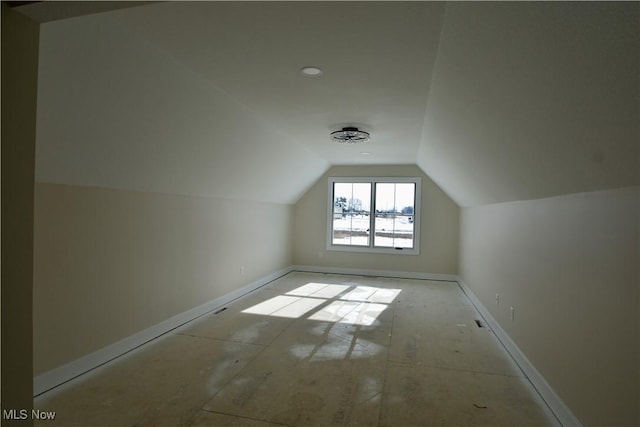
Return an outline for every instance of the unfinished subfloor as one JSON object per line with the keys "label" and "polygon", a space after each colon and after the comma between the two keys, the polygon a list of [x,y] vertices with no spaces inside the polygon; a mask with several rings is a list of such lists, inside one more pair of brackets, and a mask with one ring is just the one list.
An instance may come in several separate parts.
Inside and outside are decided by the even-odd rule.
{"label": "unfinished subfloor", "polygon": [[226,306],[225,310],[205,316],[86,375],[35,399],[34,408],[56,412],[56,420],[35,422],[43,426],[157,427],[162,426],[332,426],[555,426],[560,425],[490,330],[477,324],[481,318],[456,283],[449,282],[293,272]]}

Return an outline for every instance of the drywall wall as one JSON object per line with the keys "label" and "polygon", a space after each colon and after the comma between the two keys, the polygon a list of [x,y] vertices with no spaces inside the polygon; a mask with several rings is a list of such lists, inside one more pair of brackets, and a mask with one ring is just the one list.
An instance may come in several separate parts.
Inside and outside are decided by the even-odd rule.
{"label": "drywall wall", "polygon": [[[637,406],[640,385],[638,367],[638,245],[639,231],[638,224],[640,187],[576,194],[543,199],[499,204],[463,209],[461,215],[460,273],[462,278],[579,420],[586,426],[639,425]],[[514,307],[514,320],[510,319],[510,307]],[[497,293],[500,297],[498,306],[495,300]]]}
{"label": "drywall wall", "polygon": [[[2,125],[1,129],[2,149],[2,286],[1,294],[2,356],[2,412],[32,408],[32,322],[33,204],[34,168],[35,162],[37,79],[39,35],[39,24],[11,10],[2,3]],[[3,415],[2,426],[34,424],[32,420],[11,420]]]}
{"label": "drywall wall", "polygon": [[291,265],[291,226],[293,209],[291,205],[138,192],[43,183],[37,183],[35,191],[34,294],[34,372],[36,376],[97,350],[178,314],[229,293],[248,283]]}
{"label": "drywall wall", "polygon": [[[458,266],[458,245],[459,207],[445,194],[415,165],[398,165],[396,166],[335,166],[329,169],[297,203],[294,212],[294,263],[299,265],[326,266],[344,268],[388,270],[445,274],[456,274]],[[414,176],[421,177],[421,218],[420,255],[406,255],[359,253],[326,250],[327,222],[328,176],[337,177],[364,176]]]}

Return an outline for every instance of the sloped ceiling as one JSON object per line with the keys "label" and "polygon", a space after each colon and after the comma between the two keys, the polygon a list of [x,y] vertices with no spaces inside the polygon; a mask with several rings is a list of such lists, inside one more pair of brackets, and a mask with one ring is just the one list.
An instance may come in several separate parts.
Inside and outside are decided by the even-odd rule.
{"label": "sloped ceiling", "polygon": [[640,177],[640,74],[639,3],[589,2],[540,2],[458,3],[448,3],[428,104],[418,163],[459,205],[470,206],[506,201],[532,199],[564,194],[638,185]]}
{"label": "sloped ceiling", "polygon": [[[462,207],[640,184],[638,3],[248,2],[171,2],[152,4],[50,22],[42,25],[37,148],[37,180],[171,193],[294,203],[331,164],[417,164]],[[353,124],[372,132],[372,140],[364,145],[339,145],[329,142],[329,132]],[[325,73],[315,79],[299,74],[301,66],[319,65]]]}

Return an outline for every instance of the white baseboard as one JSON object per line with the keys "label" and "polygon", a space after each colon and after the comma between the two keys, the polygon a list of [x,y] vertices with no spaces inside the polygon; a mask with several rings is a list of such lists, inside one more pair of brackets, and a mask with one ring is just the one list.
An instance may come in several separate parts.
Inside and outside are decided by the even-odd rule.
{"label": "white baseboard", "polygon": [[157,324],[61,366],[34,377],[34,396],[40,395],[113,360],[203,315],[213,311],[232,301],[245,295],[290,272],[295,271],[374,276],[449,281],[456,282],[458,276],[435,274],[365,269],[358,269],[301,265],[294,265],[275,272],[221,297],[179,314]]}
{"label": "white baseboard", "polygon": [[463,280],[458,275],[435,274],[412,272],[344,268],[301,265],[294,265],[291,270],[296,271],[340,274],[348,274],[368,276],[377,276],[401,278],[446,281],[457,282],[505,348],[526,376],[561,424],[565,427],[583,427],[580,422],[555,392],[544,378],[493,317]]}
{"label": "white baseboard", "polygon": [[410,272],[387,270],[364,269],[352,268],[346,268],[323,266],[299,265],[292,265],[292,271],[311,272],[352,275],[386,277],[412,279],[458,282],[458,275],[442,274],[435,274],[416,272]]}
{"label": "white baseboard", "polygon": [[457,281],[466,295],[493,331],[496,336],[518,365],[554,414],[563,427],[582,427],[581,423],[559,397],[540,373],[528,359],[515,343],[503,329],[464,281],[458,277]]}
{"label": "white baseboard", "polygon": [[302,265],[293,265],[261,278],[230,293],[172,317],[166,320],[71,362],[40,375],[34,378],[34,396],[39,395],[109,362],[183,325],[219,308],[255,290],[292,271],[401,278],[457,282],[469,299],[522,370],[563,426],[582,427],[582,425],[524,354],[511,339],[462,279],[456,275],[398,271]]}
{"label": "white baseboard", "polygon": [[154,339],[159,337],[195,319],[215,310],[251,292],[292,271],[291,266],[261,278],[230,293],[179,314],[94,352],[61,366],[34,377],[34,396],[37,396],[90,371],[127,353]]}

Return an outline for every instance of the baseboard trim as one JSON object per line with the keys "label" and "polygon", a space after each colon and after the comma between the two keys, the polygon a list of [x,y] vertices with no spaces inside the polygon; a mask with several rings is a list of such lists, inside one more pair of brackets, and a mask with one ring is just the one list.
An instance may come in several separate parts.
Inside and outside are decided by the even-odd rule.
{"label": "baseboard trim", "polygon": [[151,341],[266,285],[271,282],[293,271],[398,278],[454,282],[458,283],[465,294],[527,377],[562,425],[566,427],[582,427],[581,423],[564,403],[534,366],[479,300],[469,286],[458,275],[383,270],[304,265],[292,265],[256,280],[232,292],[174,316],[166,320],[71,362],[34,377],[34,397],[40,395],[112,361],[138,348]]}
{"label": "baseboard trim", "polygon": [[529,360],[476,296],[469,286],[458,276],[457,281],[463,291],[492,330],[507,351],[512,357],[548,406],[551,411],[556,417],[563,427],[583,427],[580,422],[547,382],[546,380]]}
{"label": "baseboard trim", "polygon": [[98,350],[59,367],[53,369],[35,377],[33,381],[34,391],[34,397],[40,395],[95,369],[161,336],[221,307],[293,271],[291,266],[263,277],[227,294],[179,314],[159,323]]}
{"label": "baseboard trim", "polygon": [[371,276],[397,278],[414,279],[439,281],[458,282],[458,276],[449,274],[435,274],[416,272],[411,272],[388,270],[362,269],[356,268],[347,268],[324,266],[302,265],[293,265],[292,268],[293,271],[322,273],[367,276]]}

